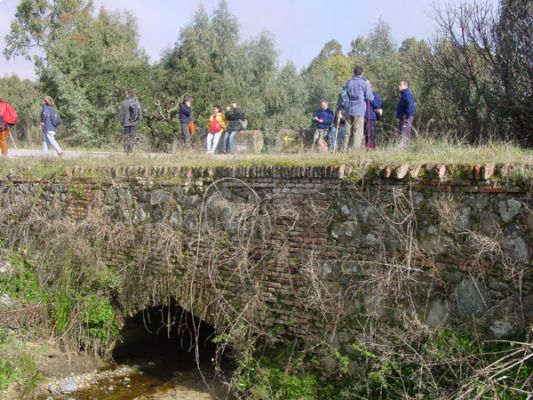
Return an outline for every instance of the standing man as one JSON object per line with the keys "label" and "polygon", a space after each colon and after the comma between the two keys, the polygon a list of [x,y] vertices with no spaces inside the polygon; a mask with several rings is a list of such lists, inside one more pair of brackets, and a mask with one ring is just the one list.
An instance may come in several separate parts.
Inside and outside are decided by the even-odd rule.
{"label": "standing man", "polygon": [[399,121],[399,129],[401,136],[402,146],[408,146],[411,144],[412,137],[411,133],[415,110],[415,104],[414,97],[409,88],[409,81],[405,80],[399,81],[400,98],[397,107],[396,114]]}
{"label": "standing man", "polygon": [[223,138],[223,142],[221,146],[222,153],[234,154],[236,150],[236,137],[240,131],[244,130],[247,125],[245,113],[241,109],[239,103],[233,103],[230,109],[226,112],[225,117],[228,123],[226,134]]}
{"label": "standing man", "polygon": [[366,102],[375,100],[370,85],[363,77],[363,68],[357,65],[354,69],[354,77],[345,84],[344,89],[347,93],[349,98],[349,107],[348,111],[349,117],[349,125],[351,125],[351,129],[346,128],[346,135],[343,144],[343,150],[361,150],[364,143],[364,117],[366,109]]}
{"label": "standing man", "polygon": [[334,117],[333,111],[329,108],[329,104],[326,100],[322,100],[320,104],[320,109],[315,113],[314,121],[316,126],[316,130],[314,134],[313,143],[313,149],[320,151],[322,151],[321,144],[323,143],[325,144],[324,138],[328,135],[330,128],[332,122]]}
{"label": "standing man", "polygon": [[180,105],[179,110],[179,122],[184,142],[187,149],[191,149],[191,138],[189,130],[189,123],[191,122],[192,116],[191,97],[187,95],[183,97],[183,101]]}
{"label": "standing man", "polygon": [[129,89],[126,92],[126,99],[122,101],[120,111],[120,123],[124,130],[124,150],[126,154],[130,154],[133,150],[136,140],[136,128],[142,118],[142,112],[140,104],[134,94],[133,90]]}

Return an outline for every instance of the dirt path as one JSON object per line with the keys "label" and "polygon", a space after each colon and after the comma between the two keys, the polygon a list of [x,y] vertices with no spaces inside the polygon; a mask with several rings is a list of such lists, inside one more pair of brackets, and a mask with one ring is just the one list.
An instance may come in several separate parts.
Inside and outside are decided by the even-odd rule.
{"label": "dirt path", "polygon": [[[43,155],[40,149],[18,149],[10,148],[8,154],[8,158],[31,157],[49,157],[51,158],[58,157],[56,151],[49,151],[47,155]],[[70,151],[66,150],[68,151],[64,151],[64,157],[67,158],[94,157],[107,157],[115,155],[124,155],[120,152],[89,151]]]}

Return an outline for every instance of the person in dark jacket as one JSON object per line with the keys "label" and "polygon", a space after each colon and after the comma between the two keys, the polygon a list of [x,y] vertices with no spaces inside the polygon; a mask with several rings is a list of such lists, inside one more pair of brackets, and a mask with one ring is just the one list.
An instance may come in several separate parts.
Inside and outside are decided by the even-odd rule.
{"label": "person in dark jacket", "polygon": [[234,154],[236,149],[236,137],[240,131],[244,130],[247,124],[246,119],[245,112],[242,111],[239,104],[233,103],[230,109],[226,113],[226,119],[228,123],[225,136],[223,138],[223,142],[221,146],[221,152],[230,154]]}
{"label": "person in dark jacket", "polygon": [[320,151],[322,150],[320,146],[321,142],[324,138],[328,136],[330,127],[333,120],[333,111],[329,108],[328,101],[322,100],[320,104],[320,109],[316,113],[314,119],[316,126],[316,130],[314,134],[313,143],[313,148],[314,148]]}
{"label": "person in dark jacket", "polygon": [[350,129],[347,129],[345,139],[343,145],[343,150],[347,151],[348,149],[358,151],[363,148],[364,140],[364,117],[366,109],[366,101],[373,101],[374,97],[369,82],[363,78],[363,68],[360,66],[355,66],[353,78],[345,84],[344,89],[347,93],[349,98],[349,109],[348,109]]}
{"label": "person in dark jacket", "polygon": [[126,154],[130,154],[132,152],[135,145],[136,137],[136,128],[142,118],[142,110],[139,102],[135,96],[135,95],[132,89],[126,91],[126,99],[122,101],[120,109],[120,116],[119,114],[120,123],[124,130],[124,149]]}
{"label": "person in dark jacket", "polygon": [[52,146],[60,157],[64,155],[64,154],[60,146],[57,142],[55,138],[57,127],[60,125],[61,121],[57,115],[55,107],[54,100],[49,96],[43,96],[43,103],[40,117],[41,123],[43,129],[44,139],[42,145],[42,152],[45,156],[48,152],[49,146]]}
{"label": "person in dark jacket", "polygon": [[187,148],[190,149],[191,147],[191,136],[189,130],[189,124],[192,120],[192,116],[191,97],[186,95],[183,100],[179,107],[179,122],[182,134],[183,139]]}
{"label": "person in dark jacket", "polygon": [[407,146],[411,144],[412,137],[411,133],[415,110],[415,102],[414,97],[409,88],[409,81],[403,80],[399,82],[400,98],[397,106],[396,115],[399,120],[399,129],[403,145]]}
{"label": "person in dark jacket", "polygon": [[380,119],[383,111],[382,108],[383,104],[380,96],[378,92],[373,92],[374,98],[372,101],[367,101],[367,103],[364,123],[365,121],[364,129],[366,150],[375,148],[375,126],[376,120]]}

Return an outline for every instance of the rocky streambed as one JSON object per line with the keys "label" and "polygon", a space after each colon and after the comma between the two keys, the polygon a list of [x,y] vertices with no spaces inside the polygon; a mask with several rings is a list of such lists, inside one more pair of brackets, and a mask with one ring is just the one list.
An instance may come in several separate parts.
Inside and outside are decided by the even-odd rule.
{"label": "rocky streambed", "polygon": [[214,370],[209,362],[205,362],[198,368],[189,358],[175,359],[157,357],[155,360],[139,360],[114,367],[108,366],[104,368],[81,374],[72,374],[63,378],[50,380],[41,385],[37,400],[168,400],[174,399],[191,400],[207,400],[217,398],[227,398],[226,391],[223,385],[214,375]]}
{"label": "rocky streambed", "polygon": [[168,400],[172,399],[195,400],[207,400],[214,399],[216,395],[223,396],[223,386],[213,379],[213,375],[206,371],[201,372],[197,369],[167,371],[162,371],[161,366],[152,362],[142,365],[126,365],[115,368],[78,375],[74,375],[48,382],[42,386],[38,400],[100,400],[104,399],[113,400]]}

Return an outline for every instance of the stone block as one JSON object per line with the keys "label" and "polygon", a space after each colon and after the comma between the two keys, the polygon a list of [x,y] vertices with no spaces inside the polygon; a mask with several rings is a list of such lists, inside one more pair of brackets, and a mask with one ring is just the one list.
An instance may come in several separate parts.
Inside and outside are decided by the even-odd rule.
{"label": "stone block", "polygon": [[238,133],[236,137],[236,153],[245,153],[256,154],[260,153],[262,149],[264,144],[264,140],[262,132],[258,130],[243,130]]}
{"label": "stone block", "polygon": [[480,318],[484,315],[487,309],[486,304],[486,289],[483,283],[469,277],[462,280],[456,288],[457,304],[457,314],[460,319],[464,320],[468,320],[474,317]]}
{"label": "stone block", "polygon": [[304,143],[299,130],[281,129],[276,136],[276,140],[275,149],[277,152],[290,153],[296,153],[301,152],[304,148]]}

